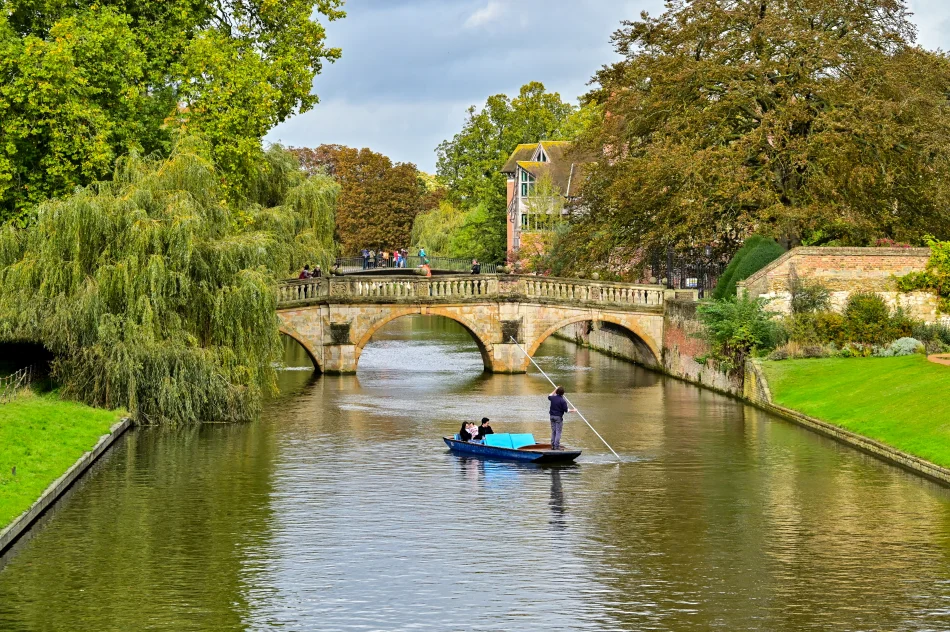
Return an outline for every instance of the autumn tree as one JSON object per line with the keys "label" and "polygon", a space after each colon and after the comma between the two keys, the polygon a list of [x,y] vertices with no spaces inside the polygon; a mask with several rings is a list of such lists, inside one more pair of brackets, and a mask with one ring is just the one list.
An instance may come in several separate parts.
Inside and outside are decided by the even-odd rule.
{"label": "autumn tree", "polygon": [[[360,150],[338,145],[323,145],[316,148],[296,148],[292,150],[300,161],[303,168],[311,173],[324,172],[334,177],[341,187],[336,213],[336,233],[341,252],[345,254],[354,254],[363,248],[397,248],[409,246],[413,221],[417,215],[433,202],[432,192],[428,191],[415,166],[410,163],[394,163],[386,156],[365,148]],[[434,204],[438,203],[437,193]]]}
{"label": "autumn tree", "polygon": [[438,146],[437,175],[447,184],[449,201],[470,213],[459,231],[465,234],[459,238],[473,250],[467,254],[488,262],[504,260],[506,253],[506,177],[499,172],[517,145],[532,142],[569,139],[562,130],[573,132],[585,128],[584,119],[576,117],[577,108],[563,101],[559,94],[547,92],[543,84],[532,82],[522,87],[518,96],[513,98],[500,94],[489,97],[482,108],[470,107],[462,130],[451,139]]}
{"label": "autumn tree", "polygon": [[612,40],[622,60],[596,73],[597,88],[587,97],[605,104],[606,116],[585,136],[585,145],[602,156],[585,185],[586,210],[562,246],[573,250],[577,267],[618,258],[635,259],[651,248],[738,244],[744,236],[756,232],[791,243],[865,245],[880,237],[917,242],[923,233],[950,234],[950,65],[946,56],[914,46],[915,34],[904,0],[670,0],[663,15],[625,22]]}
{"label": "autumn tree", "polygon": [[110,176],[116,157],[131,151],[144,155],[168,155],[178,131],[198,132],[211,142],[213,158],[225,185],[223,192],[233,198],[249,195],[245,188],[262,156],[261,139],[271,128],[294,113],[309,110],[318,101],[311,84],[325,62],[337,59],[341,52],[326,45],[324,28],[313,16],[334,20],[343,16],[340,0],[121,0],[91,1],[0,0],[0,177],[0,221],[26,217],[38,202]]}

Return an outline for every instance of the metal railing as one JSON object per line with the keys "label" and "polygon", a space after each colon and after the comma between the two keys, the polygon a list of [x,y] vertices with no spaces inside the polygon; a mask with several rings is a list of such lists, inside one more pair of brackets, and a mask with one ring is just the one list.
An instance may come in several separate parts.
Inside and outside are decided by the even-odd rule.
{"label": "metal railing", "polygon": [[289,307],[316,303],[349,302],[422,302],[433,303],[464,300],[520,300],[601,306],[632,310],[651,310],[662,309],[665,297],[665,288],[655,285],[643,285],[570,279],[555,279],[509,275],[464,275],[408,278],[388,276],[365,276],[364,275],[288,281],[280,284],[278,291],[278,307]]}
{"label": "metal railing", "polygon": [[[338,274],[349,274],[360,273],[375,270],[403,269],[410,270],[423,266],[423,259],[418,256],[408,256],[398,267],[394,260],[386,260],[357,257],[340,258],[336,259],[334,267]],[[437,257],[427,257],[431,270],[470,273],[473,259]],[[496,274],[498,266],[493,263],[481,263],[481,274]]]}
{"label": "metal railing", "polygon": [[0,377],[0,404],[7,403],[15,399],[19,391],[31,385],[34,379],[35,371],[34,366],[29,366],[14,373],[8,376]]}

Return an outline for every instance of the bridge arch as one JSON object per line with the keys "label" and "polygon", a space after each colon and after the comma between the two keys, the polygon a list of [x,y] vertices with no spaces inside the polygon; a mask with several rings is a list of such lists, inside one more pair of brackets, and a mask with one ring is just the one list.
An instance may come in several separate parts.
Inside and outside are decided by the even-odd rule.
{"label": "bridge arch", "polygon": [[493,372],[492,345],[488,343],[478,334],[474,325],[465,318],[448,310],[436,307],[420,307],[422,306],[388,311],[385,315],[373,322],[363,335],[357,340],[355,355],[357,368],[363,349],[377,332],[388,324],[402,317],[418,315],[437,316],[443,317],[458,323],[468,332],[475,343],[481,355],[485,371]]}
{"label": "bridge arch", "polygon": [[[598,322],[609,323],[623,330],[630,335],[631,339],[644,357],[644,364],[657,366],[661,364],[662,354],[659,347],[649,334],[645,332],[635,318],[625,318],[606,313],[595,315],[589,313],[571,316],[560,321],[537,336],[527,348],[527,354],[533,358],[537,350],[544,341],[556,332],[566,327],[579,322]],[[531,360],[525,358],[524,367],[526,371]]]}
{"label": "bridge arch", "polygon": [[307,338],[292,328],[286,325],[280,325],[279,330],[280,334],[289,338],[295,341],[302,347],[313,364],[316,372],[323,373],[323,368],[316,354]]}

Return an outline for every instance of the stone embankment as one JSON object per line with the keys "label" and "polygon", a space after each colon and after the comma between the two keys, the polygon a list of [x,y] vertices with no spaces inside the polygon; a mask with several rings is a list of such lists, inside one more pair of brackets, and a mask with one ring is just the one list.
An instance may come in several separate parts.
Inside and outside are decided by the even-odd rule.
{"label": "stone embankment", "polygon": [[21,537],[25,535],[40,517],[97,461],[132,424],[131,420],[127,418],[111,426],[109,433],[102,436],[91,450],[85,453],[61,476],[49,486],[31,507],[0,531],[0,556],[4,555]]}
{"label": "stone embankment", "polygon": [[561,333],[561,337],[571,339],[581,345],[658,370],[673,377],[734,396],[750,404],[895,465],[946,485],[950,485],[950,470],[858,434],[774,403],[766,377],[756,361],[748,361],[743,378],[717,370],[711,363],[703,364],[696,360],[710,350],[705,342],[696,336],[702,327],[696,316],[696,302],[668,300],[664,323],[665,327],[662,364],[658,368],[642,361],[627,333],[617,328],[605,324],[577,323]]}

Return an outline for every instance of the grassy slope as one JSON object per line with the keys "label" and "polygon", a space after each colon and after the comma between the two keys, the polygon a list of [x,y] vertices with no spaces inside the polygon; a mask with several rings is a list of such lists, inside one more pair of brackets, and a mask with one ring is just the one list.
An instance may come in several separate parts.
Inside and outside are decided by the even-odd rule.
{"label": "grassy slope", "polygon": [[945,467],[950,467],[950,367],[933,364],[920,355],[895,358],[794,360],[763,363],[774,401],[778,404],[845,428]]}
{"label": "grassy slope", "polygon": [[[27,394],[12,402],[0,405],[0,529],[33,504],[49,484],[60,476],[85,452],[91,449],[101,435],[106,434],[111,426],[123,416],[124,412],[102,410],[58,399],[55,395],[40,396]],[[16,475],[11,474],[16,465]]]}

